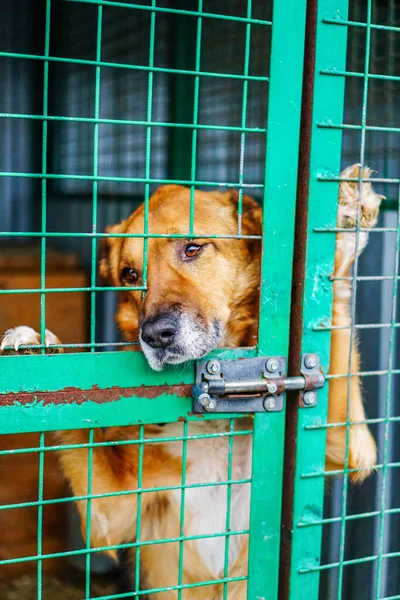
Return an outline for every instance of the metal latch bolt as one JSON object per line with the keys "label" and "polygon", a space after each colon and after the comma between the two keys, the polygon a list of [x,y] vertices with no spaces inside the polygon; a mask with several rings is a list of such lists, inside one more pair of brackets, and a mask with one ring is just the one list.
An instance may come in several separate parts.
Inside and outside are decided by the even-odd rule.
{"label": "metal latch bolt", "polygon": [[197,364],[196,383],[192,388],[193,400],[193,410],[198,413],[207,412],[254,412],[279,411],[283,409],[284,393],[289,390],[300,391],[300,406],[306,409],[317,405],[317,390],[323,387],[325,380],[317,354],[306,354],[302,356],[299,376],[287,377],[286,361],[285,357],[259,357],[247,359],[231,360],[216,360],[202,361]]}

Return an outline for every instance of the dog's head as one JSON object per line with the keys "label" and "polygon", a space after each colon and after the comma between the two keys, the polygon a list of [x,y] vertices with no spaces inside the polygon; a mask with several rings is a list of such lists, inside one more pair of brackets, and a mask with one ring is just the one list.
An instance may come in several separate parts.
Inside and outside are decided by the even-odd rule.
{"label": "dog's head", "polygon": [[[135,291],[134,287],[143,285],[144,253],[143,237],[125,238],[111,237],[104,240],[100,265],[100,274],[110,285],[127,287],[122,293],[116,321],[128,340],[139,340],[144,353],[152,369],[161,370],[165,363],[173,364],[200,358],[218,346],[253,345],[257,330],[260,259],[260,240],[213,238],[215,234],[230,236],[238,234],[238,192],[221,193],[196,191],[194,195],[194,232],[198,239],[154,237],[148,238],[147,253],[147,291],[144,297],[141,291]],[[190,189],[175,185],[167,185],[158,189],[149,200],[148,233],[178,235],[187,234],[190,226]],[[261,210],[255,201],[244,195],[242,205],[242,235],[261,235]],[[108,228],[106,232],[116,234],[144,234],[144,208],[142,204],[130,217],[119,224]]]}

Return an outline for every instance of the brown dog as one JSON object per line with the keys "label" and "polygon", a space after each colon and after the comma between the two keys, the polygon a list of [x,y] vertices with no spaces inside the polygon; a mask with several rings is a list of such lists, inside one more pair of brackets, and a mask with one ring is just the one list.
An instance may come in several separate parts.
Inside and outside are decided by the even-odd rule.
{"label": "brown dog", "polygon": [[[152,368],[160,371],[166,363],[175,364],[201,357],[217,347],[254,345],[257,334],[261,247],[257,240],[199,238],[195,240],[150,238],[148,244],[148,291],[143,301],[141,292],[131,289],[141,284],[143,267],[143,240],[139,238],[112,238],[106,240],[100,266],[101,275],[112,285],[124,286],[116,319],[127,340],[138,340]],[[184,534],[193,538],[184,544],[182,585],[219,580],[224,575],[225,538],[219,534],[225,531],[227,490],[225,485],[186,489]],[[145,437],[156,438],[156,443],[144,444],[142,488],[178,486],[182,483],[182,443],[162,441],[163,437],[182,436],[182,423],[172,423],[164,427],[153,425],[145,427]],[[96,498],[91,504],[91,541],[94,546],[112,545],[136,540],[137,495]],[[138,444],[94,448],[92,492],[98,494],[138,489]],[[145,541],[179,537],[181,491],[175,490],[142,493],[140,540]],[[187,485],[226,481],[228,469],[228,439],[221,437],[190,440],[187,445]],[[190,190],[179,186],[163,186],[150,198],[149,233],[185,234],[189,229]],[[195,191],[195,231],[196,235],[236,234],[238,197],[235,192],[211,193]],[[142,589],[177,586],[179,566],[179,542],[141,546],[140,565]],[[345,377],[331,380],[329,391],[329,422],[344,423],[347,411],[347,377],[350,336],[350,329],[334,329],[332,335],[331,372]],[[376,222],[381,198],[364,182],[361,201],[358,184],[341,182],[339,196],[338,227],[354,227],[360,202],[363,226],[371,228]],[[350,427],[349,467],[359,469],[351,478],[363,480],[374,466],[376,458],[375,443],[365,423]],[[87,492],[87,450],[65,450],[60,453],[62,467],[77,496]],[[232,490],[231,531],[244,531],[249,526],[249,484],[234,484]],[[251,442],[249,436],[238,436],[234,440],[232,478],[240,480],[251,476]],[[335,276],[347,276],[354,260],[355,233],[338,233],[336,249]],[[342,280],[334,283],[333,326],[350,325],[350,283]],[[232,535],[229,544],[229,578],[247,574],[247,535]],[[345,427],[328,429],[327,450],[327,468],[342,468],[345,454]],[[261,210],[251,198],[243,196],[243,234],[258,235],[261,231]],[[183,598],[189,600],[221,600],[223,585],[215,584],[183,589]],[[144,210],[142,206],[123,222],[107,230],[113,233],[143,233]],[[351,380],[350,416],[354,423],[365,419],[358,376]],[[95,441],[138,439],[138,427],[125,427],[96,432]],[[228,432],[230,427],[225,420],[199,422],[189,425],[189,435]],[[21,336],[17,329],[7,332],[2,346],[35,343],[38,339],[36,332]],[[85,443],[88,439],[86,430],[58,434],[62,443]],[[229,583],[229,600],[243,600],[246,596],[246,581]],[[151,592],[150,598],[176,600],[177,591]],[[345,170],[342,176],[358,178],[360,168],[356,165]],[[352,354],[352,372],[359,371],[359,355],[356,346]],[[236,422],[237,431],[252,426],[248,418]],[[79,501],[79,509],[85,531],[86,502]],[[362,232],[358,252],[366,246],[367,234]],[[216,535],[201,540],[196,537],[206,534]],[[363,176],[368,178],[370,171],[365,169]]]}

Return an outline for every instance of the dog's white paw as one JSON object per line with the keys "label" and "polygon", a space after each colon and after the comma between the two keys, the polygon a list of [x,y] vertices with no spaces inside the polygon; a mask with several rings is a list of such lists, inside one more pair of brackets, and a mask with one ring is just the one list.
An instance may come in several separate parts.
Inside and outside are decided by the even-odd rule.
{"label": "dog's white paw", "polygon": [[[351,228],[356,227],[358,219],[359,207],[361,203],[360,220],[360,226],[363,228],[371,228],[376,224],[379,212],[380,203],[384,196],[376,194],[370,182],[366,181],[362,181],[360,196],[360,185],[359,181],[341,181],[339,191],[338,227],[343,228]],[[343,170],[340,176],[344,178],[360,178],[361,164],[353,164]],[[368,179],[373,171],[368,167],[364,167],[362,174],[362,179]]]}
{"label": "dog's white paw", "polygon": [[25,345],[40,345],[40,337],[38,333],[33,329],[29,327],[25,326],[20,326],[13,328],[6,331],[3,337],[0,345],[0,349],[4,350],[8,347],[13,348],[17,352],[20,346]]}
{"label": "dog's white paw", "polygon": [[[5,353],[9,353],[18,352],[21,346],[35,346],[41,344],[41,336],[33,328],[26,326],[19,326],[8,330],[4,334],[0,344],[0,350]],[[54,345],[58,345],[61,343],[57,337],[50,331],[46,329],[45,342],[46,347]],[[33,353],[40,352],[40,349],[30,348],[24,348],[19,352],[24,353]],[[59,352],[61,349],[54,349],[55,352]]]}
{"label": "dog's white paw", "polygon": [[59,345],[62,343],[61,342],[55,334],[50,331],[51,330],[46,329],[45,332],[45,346],[48,347],[55,345]]}

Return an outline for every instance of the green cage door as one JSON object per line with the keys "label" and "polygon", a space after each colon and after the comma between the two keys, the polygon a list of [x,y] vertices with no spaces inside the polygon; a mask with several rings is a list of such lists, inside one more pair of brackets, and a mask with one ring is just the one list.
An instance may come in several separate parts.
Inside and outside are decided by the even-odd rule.
{"label": "green cage door", "polygon": [[[303,269],[305,276],[300,302],[300,352],[318,352],[328,383],[319,395],[318,405],[308,410],[299,409],[292,422],[295,443],[291,444],[293,475],[293,511],[288,521],[287,570],[285,574],[285,597],[294,600],[361,598],[397,598],[384,592],[385,588],[395,584],[388,575],[390,558],[396,558],[399,552],[386,552],[390,515],[399,509],[388,507],[391,499],[388,489],[389,469],[399,464],[388,460],[393,424],[399,418],[394,413],[395,345],[399,252],[398,180],[370,170],[378,159],[375,131],[384,138],[385,133],[399,130],[386,124],[379,98],[385,95],[379,85],[396,79],[392,73],[387,73],[377,41],[381,32],[397,31],[392,4],[389,25],[382,25],[379,2],[350,3],[345,0],[322,0],[315,8],[316,44],[313,66],[314,83],[310,129],[311,140],[307,204],[308,218]],[[378,193],[392,194],[396,195],[397,227],[375,227],[381,199],[381,212],[387,209],[386,199]],[[392,233],[391,263],[374,265],[371,255],[379,256],[379,237],[383,232],[386,243]],[[380,283],[389,280],[389,318],[382,323],[376,307],[380,300]],[[373,308],[367,319],[363,312],[370,302]],[[384,151],[385,170],[391,153]],[[377,455],[370,431],[374,434],[378,448]],[[368,239],[368,251],[359,259]],[[373,346],[379,356],[379,362],[370,350]],[[374,385],[381,386],[379,394],[373,391]],[[374,335],[373,345],[365,335]],[[384,57],[390,65],[392,55]],[[341,262],[346,254],[348,263]],[[386,331],[388,343],[383,342]]]}
{"label": "green cage door", "polygon": [[[239,188],[239,198],[247,188],[261,189],[263,198],[263,242],[260,317],[257,348],[220,349],[211,355],[220,359],[236,359],[258,356],[288,356],[290,304],[302,85],[306,1],[273,1],[272,24],[252,17],[252,1],[248,0],[245,16],[235,17],[206,13],[200,0],[196,11],[176,10],[192,17],[196,25],[195,70],[176,69],[175,74],[193,78],[194,107],[193,120],[181,127],[192,129],[191,148],[192,154],[191,173],[188,181],[172,179],[160,183],[182,183],[194,188],[214,184],[196,178],[197,134],[203,126],[198,120],[199,87],[203,78],[218,76],[228,79],[236,77],[228,73],[202,73],[200,56],[203,24],[206,19],[235,20],[245,25],[244,71],[237,79],[242,88],[241,124],[239,128],[242,151],[239,171],[232,186]],[[100,182],[113,179],[99,175],[98,164],[99,127],[103,125],[101,115],[102,71],[115,67],[114,63],[102,61],[102,19],[108,3],[100,1],[91,3],[95,9],[96,39],[93,59],[81,61],[95,72],[93,127],[93,173],[89,179],[92,185],[93,231],[78,237],[89,240],[91,247],[91,280],[89,288],[81,289],[91,296],[91,326],[89,352],[46,354],[0,357],[0,434],[40,432],[40,445],[27,451],[39,453],[42,476],[46,453],[57,448],[45,448],[44,433],[59,430],[89,429],[89,445],[93,443],[93,429],[117,426],[139,425],[142,433],[145,425],[155,423],[182,423],[183,432],[179,440],[185,444],[190,438],[190,423],[205,419],[231,419],[231,431],[240,414],[214,415],[193,415],[191,392],[195,379],[195,364],[188,364],[178,369],[168,367],[160,372],[152,371],[141,352],[100,352],[95,339],[96,324],[95,295],[108,292],[96,284],[96,250],[102,234],[97,232],[96,221]],[[285,414],[284,410],[273,412],[261,412],[254,415],[249,542],[248,598],[252,600],[272,600],[278,597],[278,581]],[[263,185],[252,186],[245,180],[243,162],[247,131],[246,125],[248,84],[261,78],[252,74],[251,35],[254,28],[262,28],[267,36],[272,29],[270,58],[268,103],[265,109],[266,131],[252,132],[262,135],[266,145],[266,156]],[[2,232],[2,237],[33,237],[41,239],[41,288],[28,292],[41,294],[41,334],[46,328],[46,299],[49,294],[63,292],[46,288],[46,245],[53,234],[46,228],[46,211],[49,180],[68,178],[51,172],[46,160],[48,128],[57,117],[49,116],[48,96],[49,70],[56,60],[50,52],[52,2],[47,0],[44,53],[40,58],[44,67],[43,114],[35,117],[42,121],[42,171],[36,174],[0,173],[4,176],[31,176],[41,179],[41,226],[39,232]],[[154,1],[151,6],[135,8],[151,11],[149,64],[144,67],[148,75],[146,92],[148,96],[146,120],[139,124],[146,127],[146,154],[145,177],[137,180],[144,185],[147,207],[153,181],[151,177],[151,130],[156,124],[152,114],[152,85],[157,69],[154,65],[154,50],[157,16],[170,9],[159,8]],[[90,597],[90,548],[86,547],[86,598]],[[38,563],[38,577],[42,578],[42,565],[45,560],[38,540],[38,555],[25,558]],[[39,58],[10,52],[2,52],[9,58]],[[39,519],[44,497],[39,490]],[[224,537],[230,538],[229,514]],[[140,70],[140,65],[128,65],[123,68]],[[0,567],[14,561],[0,560]],[[7,450],[1,450],[0,457],[11,453]],[[0,301],[3,294],[14,290],[0,290]],[[185,489],[185,472],[180,489]],[[149,237],[145,226],[145,241]],[[88,490],[90,505],[90,476]]]}

